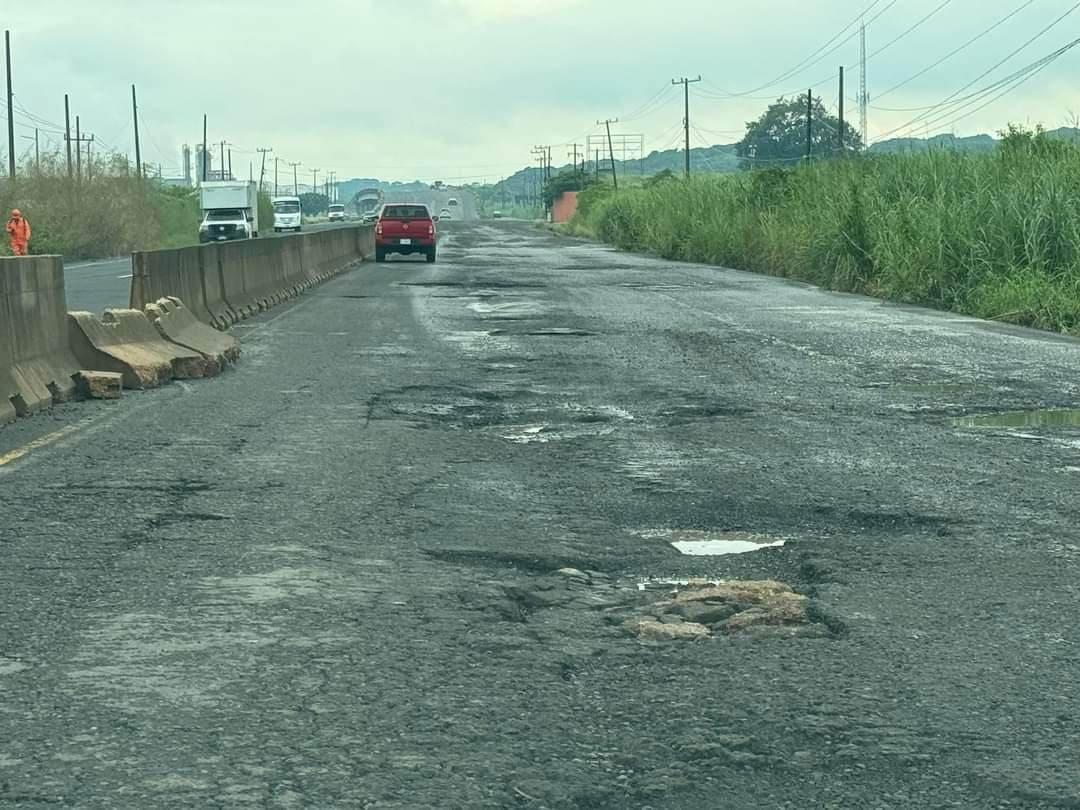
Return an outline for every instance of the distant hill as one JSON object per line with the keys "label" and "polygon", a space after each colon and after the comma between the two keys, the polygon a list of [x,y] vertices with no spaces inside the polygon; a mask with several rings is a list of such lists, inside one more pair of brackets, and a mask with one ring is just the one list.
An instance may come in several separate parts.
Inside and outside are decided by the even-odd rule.
{"label": "distant hill", "polygon": [[[919,151],[925,151],[929,149],[948,149],[965,152],[986,153],[995,150],[1000,140],[988,134],[964,137],[944,134],[925,139],[921,138],[895,138],[873,144],[868,151],[872,154],[888,154]],[[1076,142],[1080,142],[1080,129],[1076,128],[1064,127],[1046,131],[1048,137]]]}
{"label": "distant hill", "polygon": [[[621,176],[650,176],[666,170],[681,174],[685,168],[685,150],[654,151],[641,160],[615,161],[616,175]],[[717,145],[711,147],[691,149],[691,171],[697,174],[733,172],[740,168],[734,145]],[[502,193],[504,187],[510,195],[525,197],[533,195],[542,181],[542,170],[538,167],[528,167],[495,184],[496,193]],[[602,175],[610,176],[610,161],[601,160],[599,170]],[[553,174],[574,169],[570,164],[551,168]],[[591,173],[596,171],[595,162],[589,161],[586,169]]]}

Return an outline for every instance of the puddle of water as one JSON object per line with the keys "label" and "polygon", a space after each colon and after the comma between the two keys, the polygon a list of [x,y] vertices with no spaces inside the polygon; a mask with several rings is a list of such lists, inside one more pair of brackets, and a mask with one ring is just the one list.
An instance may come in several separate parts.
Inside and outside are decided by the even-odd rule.
{"label": "puddle of water", "polygon": [[661,539],[666,541],[682,554],[693,556],[717,556],[748,553],[765,548],[783,547],[786,543],[785,539],[767,535],[741,531],[711,532],[696,530],[651,530],[637,533],[641,536],[650,539]]}
{"label": "puddle of water", "polygon": [[1035,410],[965,416],[953,419],[951,424],[955,427],[968,428],[1010,428],[1053,427],[1080,427],[1080,409],[1058,409],[1056,410]]}

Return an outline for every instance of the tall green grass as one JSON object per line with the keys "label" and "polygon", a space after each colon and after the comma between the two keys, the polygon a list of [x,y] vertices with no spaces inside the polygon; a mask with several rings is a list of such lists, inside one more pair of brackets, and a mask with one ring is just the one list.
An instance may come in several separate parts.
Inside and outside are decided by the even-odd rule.
{"label": "tall green grass", "polygon": [[[57,253],[72,259],[109,257],[126,254],[134,250],[184,246],[198,242],[199,206],[198,197],[192,190],[163,188],[154,180],[141,180],[130,176],[121,159],[96,158],[91,166],[83,165],[84,177],[79,181],[68,178],[65,165],[55,156],[44,156],[40,170],[30,165],[21,166],[14,181],[0,180],[0,212],[4,221],[12,208],[20,208],[27,217],[32,227],[31,251],[38,254]],[[8,253],[7,239],[0,240],[0,255]]]}
{"label": "tall green grass", "polygon": [[971,155],[948,151],[842,160],[791,169],[675,180],[615,193],[601,186],[584,193],[575,227],[625,249],[655,253],[666,258],[719,264],[812,282],[821,286],[1053,330],[1080,333],[1080,148],[1035,134],[1015,132],[991,155]]}

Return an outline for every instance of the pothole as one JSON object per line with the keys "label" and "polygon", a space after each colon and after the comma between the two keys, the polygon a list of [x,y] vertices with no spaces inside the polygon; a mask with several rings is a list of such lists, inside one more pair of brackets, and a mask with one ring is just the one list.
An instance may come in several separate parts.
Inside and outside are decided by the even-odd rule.
{"label": "pothole", "polygon": [[954,427],[967,428],[1032,428],[1055,427],[1080,427],[1080,409],[1037,409],[1033,410],[973,415],[954,418],[951,423]]}
{"label": "pothole", "polygon": [[677,586],[661,599],[652,602],[621,623],[623,630],[644,641],[702,640],[717,636],[750,635],[756,637],[826,637],[831,635],[829,628],[816,619],[807,596],[796,593],[788,584],[773,580],[722,580],[710,583],[699,582],[685,587]]}
{"label": "pothole", "polygon": [[730,531],[710,532],[699,530],[675,529],[639,530],[638,535],[646,539],[664,541],[684,555],[695,556],[718,556],[747,553],[769,548],[783,547],[788,539],[771,535],[741,531]]}

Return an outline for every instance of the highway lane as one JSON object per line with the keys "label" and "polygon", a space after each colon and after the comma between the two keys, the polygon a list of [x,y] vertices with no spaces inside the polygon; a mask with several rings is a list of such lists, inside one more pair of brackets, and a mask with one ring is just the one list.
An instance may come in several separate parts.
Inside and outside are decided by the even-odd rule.
{"label": "highway lane", "polygon": [[[1080,431],[1066,409],[1080,407],[1080,342],[817,289],[781,280],[630,255],[509,222],[447,225],[438,265],[407,261],[365,266],[240,327],[245,358],[222,377],[68,407],[0,429],[0,805],[102,808],[228,806],[550,808],[1061,808],[1080,804],[1076,674],[1080,619]],[[677,581],[694,577],[784,580],[810,597],[812,624],[680,642],[639,641],[621,623],[646,614],[677,625],[667,600]],[[670,540],[783,541],[787,544],[739,556],[683,556]],[[1038,408],[1057,410],[989,422],[987,415]]]}
{"label": "highway lane", "polygon": [[[99,313],[108,308],[128,307],[130,293],[131,265],[129,257],[65,264],[65,282],[68,310],[73,311],[88,311]],[[314,223],[305,226],[305,232],[317,232],[344,226],[335,223]],[[293,234],[275,234],[272,229],[264,237],[285,237]]]}

